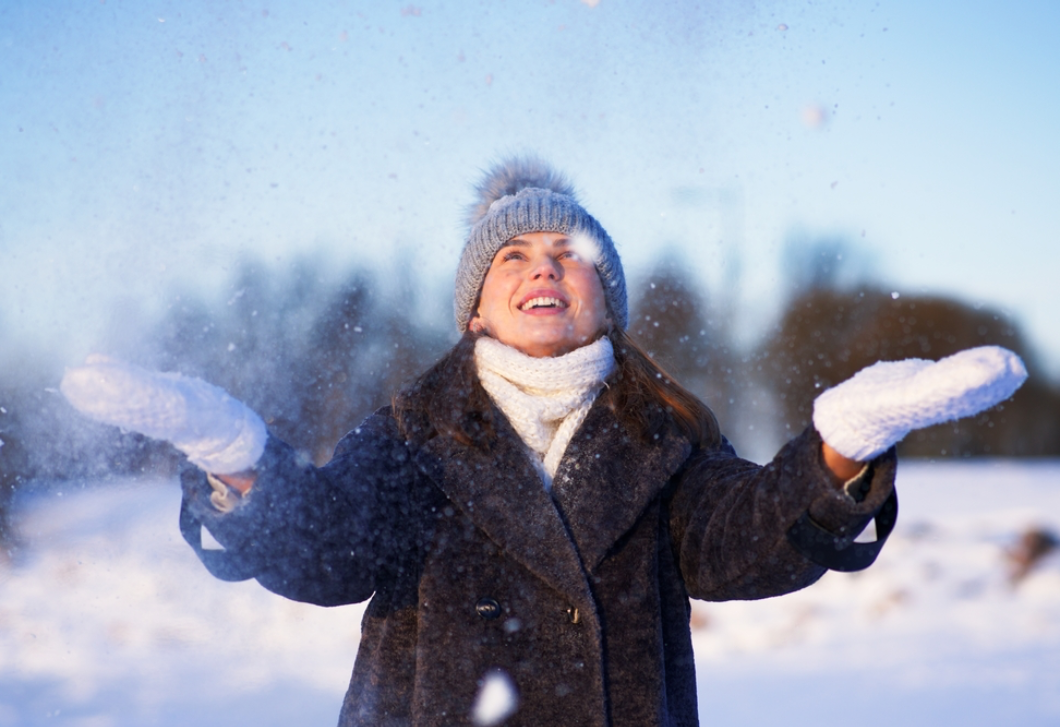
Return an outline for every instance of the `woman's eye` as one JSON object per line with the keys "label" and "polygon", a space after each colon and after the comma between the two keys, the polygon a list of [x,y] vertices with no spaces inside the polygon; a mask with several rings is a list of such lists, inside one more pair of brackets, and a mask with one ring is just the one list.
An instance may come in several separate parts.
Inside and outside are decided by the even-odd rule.
{"label": "woman's eye", "polygon": [[514,250],[505,253],[502,259],[505,262],[513,260],[525,260],[525,256],[520,252],[516,250]]}

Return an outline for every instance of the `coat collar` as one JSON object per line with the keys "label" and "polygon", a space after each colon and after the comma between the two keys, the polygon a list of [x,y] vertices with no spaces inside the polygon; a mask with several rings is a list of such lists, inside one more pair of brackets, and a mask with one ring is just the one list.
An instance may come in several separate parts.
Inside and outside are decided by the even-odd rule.
{"label": "coat collar", "polygon": [[633,433],[623,428],[610,410],[599,402],[591,411],[569,444],[553,482],[553,495],[565,517],[569,531],[577,546],[583,562],[589,572],[594,572],[614,544],[632,527],[652,501],[659,495],[690,454],[691,446],[685,437],[662,433],[654,444],[645,444]]}
{"label": "coat collar", "polygon": [[689,455],[690,445],[682,437],[663,437],[653,446],[644,445],[623,429],[608,408],[598,400],[571,441],[557,471],[551,496],[544,488],[522,442],[499,410],[493,410],[499,436],[489,452],[464,446],[447,437],[436,437],[423,446],[423,467],[454,504],[510,556],[579,604],[592,602],[586,574],[597,567],[613,544],[632,526]]}

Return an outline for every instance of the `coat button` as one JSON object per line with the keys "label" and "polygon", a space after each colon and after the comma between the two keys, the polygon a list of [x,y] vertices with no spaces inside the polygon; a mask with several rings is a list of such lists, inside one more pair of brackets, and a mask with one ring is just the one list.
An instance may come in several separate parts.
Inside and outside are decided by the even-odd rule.
{"label": "coat button", "polygon": [[580,614],[578,609],[574,607],[569,607],[566,612],[568,616],[570,623],[575,624],[580,623]]}
{"label": "coat button", "polygon": [[501,606],[494,598],[484,597],[477,602],[475,608],[478,615],[484,619],[491,620],[498,618],[501,614]]}

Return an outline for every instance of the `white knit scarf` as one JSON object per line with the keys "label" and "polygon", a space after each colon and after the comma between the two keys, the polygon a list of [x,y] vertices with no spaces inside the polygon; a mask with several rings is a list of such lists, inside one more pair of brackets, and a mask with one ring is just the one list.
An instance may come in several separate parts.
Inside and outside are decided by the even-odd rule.
{"label": "white knit scarf", "polygon": [[612,343],[605,337],[565,355],[553,358],[534,358],[488,337],[482,337],[476,342],[475,361],[479,378],[484,388],[533,454],[531,458],[541,473],[546,489],[550,488],[560,461],[572,436],[581,424],[615,364]]}

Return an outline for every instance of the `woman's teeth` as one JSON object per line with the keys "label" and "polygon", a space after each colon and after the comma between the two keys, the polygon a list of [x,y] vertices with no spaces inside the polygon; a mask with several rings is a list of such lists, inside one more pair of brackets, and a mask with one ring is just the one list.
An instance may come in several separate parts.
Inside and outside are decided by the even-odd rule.
{"label": "woman's teeth", "polygon": [[552,297],[537,297],[530,300],[523,304],[521,310],[526,310],[535,308],[550,307],[565,307],[563,301]]}

